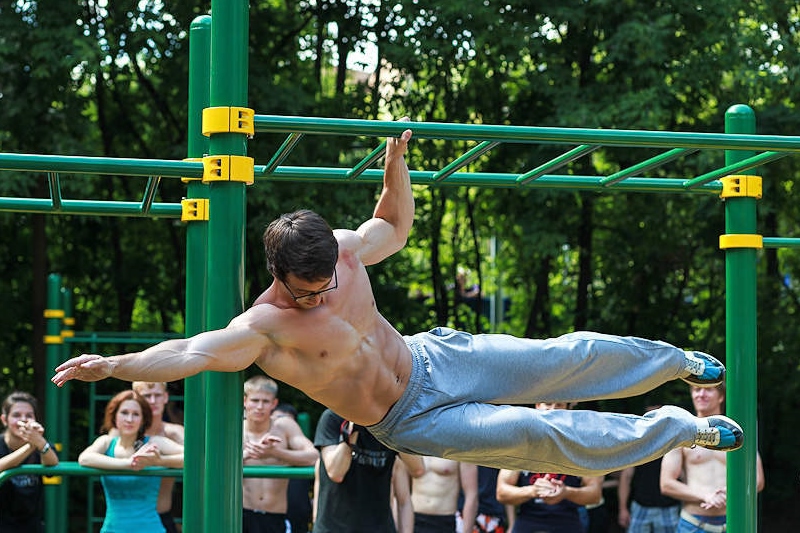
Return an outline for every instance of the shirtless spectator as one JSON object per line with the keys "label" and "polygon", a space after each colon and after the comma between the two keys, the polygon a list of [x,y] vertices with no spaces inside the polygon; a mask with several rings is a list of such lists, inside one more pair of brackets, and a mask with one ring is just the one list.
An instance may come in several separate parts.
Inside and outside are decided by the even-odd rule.
{"label": "shirtless spectator", "polygon": [[[318,456],[313,444],[303,433],[299,425],[290,417],[271,418],[272,412],[278,404],[278,385],[272,380],[261,375],[248,379],[244,384],[244,404],[245,418],[243,432],[243,465],[276,465],[309,466],[314,464]],[[243,533],[287,533],[291,531],[287,516],[288,499],[287,495],[289,479],[273,478],[243,478]]]}
{"label": "shirtless spectator", "polygon": [[[152,416],[152,424],[146,432],[146,436],[164,436],[181,445],[184,445],[184,429],[182,425],[164,421],[163,418],[169,398],[167,383],[163,382],[147,382],[137,381],[132,383],[132,389],[145,399],[151,408]],[[162,477],[157,503],[157,511],[167,533],[178,533],[172,512],[174,477]]]}
{"label": "shirtless spectator", "polygon": [[[723,533],[726,529],[726,453],[699,447],[675,449],[664,456],[661,467],[660,486],[663,494],[683,502],[677,533],[692,533],[696,532]],[[725,399],[725,383],[709,388],[691,387],[692,402],[699,417],[722,413]],[[758,492],[762,491],[765,483],[761,457],[757,455],[756,487]]]}
{"label": "shirtless spectator", "polygon": [[425,473],[421,476],[412,480],[411,491],[411,499],[414,512],[414,533],[456,533],[456,513],[458,509],[459,491],[463,491],[464,499],[462,518],[465,524],[474,524],[478,505],[478,488],[477,465],[456,462],[452,460],[432,457],[424,457]]}

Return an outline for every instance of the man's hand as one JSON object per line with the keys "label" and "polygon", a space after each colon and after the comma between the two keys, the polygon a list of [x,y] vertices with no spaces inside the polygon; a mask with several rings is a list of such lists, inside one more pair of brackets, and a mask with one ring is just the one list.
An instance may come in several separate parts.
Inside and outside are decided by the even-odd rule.
{"label": "man's hand", "polygon": [[[408,129],[403,131],[400,137],[389,137],[386,141],[386,157],[387,163],[404,156],[407,150],[407,144],[412,136],[412,131]],[[407,122],[411,119],[404,117],[399,120],[399,122]]]}
{"label": "man's hand", "polygon": [[153,443],[147,443],[136,451],[131,458],[131,467],[134,471],[138,471],[148,466],[158,466],[161,461],[161,457],[159,449],[157,445]]}
{"label": "man's hand", "polygon": [[548,474],[545,477],[536,479],[533,486],[535,495],[549,505],[553,505],[558,503],[563,500],[565,496],[564,491],[564,484],[561,480],[553,478]]}
{"label": "man's hand", "polygon": [[110,376],[112,372],[112,365],[106,358],[99,355],[89,354],[85,354],[78,357],[68,360],[56,368],[56,373],[50,380],[61,388],[68,380],[76,379],[88,382],[98,381],[106,378]]}
{"label": "man's hand", "polygon": [[274,456],[274,450],[276,450],[277,445],[282,442],[282,438],[271,435],[266,435],[260,442],[248,441],[244,442],[244,450],[243,459],[266,459]]}
{"label": "man's hand", "polygon": [[705,499],[700,505],[701,508],[706,509],[723,509],[726,507],[727,499],[727,495],[726,488],[724,487],[718,489],[712,493],[708,494]]}

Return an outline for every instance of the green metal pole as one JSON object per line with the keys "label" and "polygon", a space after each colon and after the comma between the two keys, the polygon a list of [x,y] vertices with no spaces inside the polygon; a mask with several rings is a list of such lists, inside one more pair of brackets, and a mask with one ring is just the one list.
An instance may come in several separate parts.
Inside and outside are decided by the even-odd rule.
{"label": "green metal pole", "polygon": [[[212,407],[207,402],[204,376],[198,375],[186,379],[184,385],[185,463],[183,486],[182,524],[184,531],[203,531],[204,508],[203,501],[206,457],[205,440],[205,411]],[[208,141],[202,134],[202,109],[208,106],[209,94],[211,35],[211,16],[206,15],[195,18],[190,27],[190,45],[188,142],[187,157],[200,157],[207,152]],[[187,222],[186,318],[185,333],[187,337],[206,330],[205,303],[206,299],[208,222],[204,219]],[[187,198],[208,199],[207,187],[198,180],[188,182]]]}
{"label": "green metal pole", "polygon": [[[745,437],[743,449],[727,454],[727,525],[729,533],[752,532],[757,531],[756,457],[758,441],[756,405],[757,401],[756,326],[756,274],[757,252],[756,248],[727,248],[726,253],[726,332],[727,392],[726,397],[727,413],[743,427]],[[725,205],[726,233],[756,235],[756,198],[751,196],[726,197]],[[755,133],[755,116],[752,109],[744,105],[735,105],[728,109],[725,116],[725,133]],[[726,165],[754,155],[748,151],[726,151]]]}
{"label": "green metal pole", "polygon": [[[208,373],[206,377],[207,397],[214,400],[213,408],[206,409],[206,451],[207,455],[204,500],[204,532],[209,533],[242,531],[242,375],[238,373]],[[221,328],[243,311],[244,270],[245,186],[243,182],[214,182],[209,183],[209,246],[207,316],[208,328]],[[211,65],[210,106],[247,106],[248,45],[249,25],[248,0],[212,0]],[[238,133],[215,133],[210,136],[209,155],[246,155],[247,135]]]}
{"label": "green metal pole", "polygon": [[[46,332],[44,340],[46,347],[46,368],[52,369],[59,365],[63,348],[62,323],[65,314],[62,305],[61,282],[61,275],[52,273],[48,276],[47,285],[47,308],[44,313],[46,324]],[[60,451],[63,440],[59,418],[59,404],[62,400],[62,392],[55,385],[48,381],[46,385],[45,400],[45,416],[44,425],[48,432],[48,437],[52,440],[57,452]],[[59,516],[59,502],[62,477],[57,477],[42,478],[45,485],[45,524],[47,533],[59,533],[63,531],[63,515]]]}
{"label": "green metal pole", "polygon": [[[71,382],[67,382],[59,391],[59,409],[58,416],[60,441],[55,445],[61,459],[68,458],[70,447],[70,430],[69,426],[71,398]],[[75,323],[73,301],[73,293],[71,289],[61,287],[62,306],[64,313],[63,324],[61,335],[63,340],[61,360],[67,360],[70,355],[70,346],[66,340],[74,336],[74,327]],[[59,523],[58,532],[63,533],[67,531],[68,521],[63,518],[69,516],[68,505],[70,478],[64,477],[58,490],[57,507],[58,516],[62,518]]]}

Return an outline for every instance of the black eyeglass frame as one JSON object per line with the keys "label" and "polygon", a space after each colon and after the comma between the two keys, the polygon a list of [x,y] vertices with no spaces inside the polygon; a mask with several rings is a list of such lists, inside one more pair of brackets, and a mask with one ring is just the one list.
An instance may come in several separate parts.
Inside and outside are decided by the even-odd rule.
{"label": "black eyeglass frame", "polygon": [[338,277],[336,269],[334,267],[333,280],[333,286],[317,291],[311,292],[310,293],[298,296],[295,295],[287,283],[283,280],[280,280],[289,293],[295,302],[307,298],[311,298],[336,289],[338,288]]}

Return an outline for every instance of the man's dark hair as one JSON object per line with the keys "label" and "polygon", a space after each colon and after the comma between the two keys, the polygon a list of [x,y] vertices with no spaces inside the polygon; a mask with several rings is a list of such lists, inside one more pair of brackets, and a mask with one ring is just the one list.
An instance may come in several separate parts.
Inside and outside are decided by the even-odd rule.
{"label": "man's dark hair", "polygon": [[300,210],[281,216],[269,224],[265,231],[263,239],[268,269],[272,275],[280,281],[284,281],[289,273],[308,281],[314,281],[330,278],[333,274],[338,257],[338,244],[328,223],[319,215],[309,210]]}

